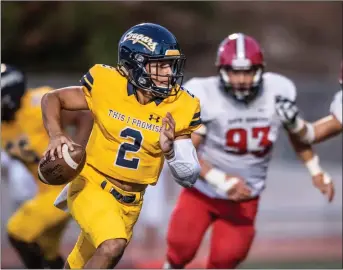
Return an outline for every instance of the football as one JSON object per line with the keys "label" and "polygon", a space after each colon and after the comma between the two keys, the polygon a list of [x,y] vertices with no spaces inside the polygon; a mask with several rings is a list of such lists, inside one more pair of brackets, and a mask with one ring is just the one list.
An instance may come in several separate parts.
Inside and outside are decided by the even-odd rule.
{"label": "football", "polygon": [[74,179],[81,171],[85,165],[86,157],[86,153],[85,148],[79,145],[74,144],[74,151],[69,151],[67,144],[63,144],[62,149],[62,158],[55,157],[55,160],[51,160],[49,156],[45,161],[43,157],[39,162],[38,169],[38,176],[41,182],[50,185],[63,185],[68,183]]}

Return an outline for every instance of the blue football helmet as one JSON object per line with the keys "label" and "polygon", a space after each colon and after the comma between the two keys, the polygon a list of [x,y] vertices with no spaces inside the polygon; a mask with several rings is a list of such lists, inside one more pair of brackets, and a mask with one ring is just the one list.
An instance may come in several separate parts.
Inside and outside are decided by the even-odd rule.
{"label": "blue football helmet", "polygon": [[9,121],[13,120],[16,112],[20,107],[22,97],[26,90],[26,79],[24,73],[14,67],[5,64],[1,64],[1,117],[2,121]]}
{"label": "blue football helmet", "polygon": [[[159,25],[151,23],[142,23],[131,28],[120,38],[118,49],[118,69],[122,74],[128,78],[129,82],[138,88],[152,92],[157,97],[164,98],[171,95],[175,95],[178,91],[180,87],[175,87],[181,85],[183,80],[183,71],[186,58],[181,52],[180,47],[174,35],[167,29]],[[158,63],[162,62],[168,64],[171,69],[171,74],[165,75],[158,74],[158,67],[155,73],[151,72],[150,63]],[[154,83],[154,79],[163,77],[169,79],[164,88]]]}

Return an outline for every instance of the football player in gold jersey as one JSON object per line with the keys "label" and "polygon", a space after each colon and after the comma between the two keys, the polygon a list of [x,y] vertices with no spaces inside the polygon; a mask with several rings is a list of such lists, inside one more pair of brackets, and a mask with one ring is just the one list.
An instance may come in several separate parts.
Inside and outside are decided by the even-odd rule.
{"label": "football player in gold jersey", "polygon": [[119,42],[118,65],[114,68],[104,65],[95,65],[81,78],[82,87],[74,86],[55,90],[45,95],[42,101],[43,119],[51,140],[45,155],[61,157],[61,147],[65,142],[72,151],[72,141],[63,134],[60,123],[60,110],[91,110],[95,120],[91,136],[88,143],[86,165],[78,177],[71,182],[68,192],[68,209],[81,228],[81,233],[77,242],[67,261],[66,268],[113,268],[119,261],[132,236],[132,232],[142,207],[144,192],[148,184],[155,185],[160,173],[165,157],[176,182],[185,187],[190,187],[195,183],[200,169],[195,150],[190,137],[191,133],[201,125],[199,100],[181,87],[185,57],[181,53],[178,43],[174,35],[165,28],[156,24],[144,23],[133,27],[124,34]]}
{"label": "football player in gold jersey", "polygon": [[[51,186],[41,183],[37,176],[37,165],[48,144],[49,140],[43,125],[40,102],[43,95],[52,89],[48,87],[42,87],[26,90],[26,82],[24,74],[12,66],[1,64],[1,134],[1,146],[11,157],[23,162],[35,178],[38,191],[35,197],[22,204],[9,219],[7,225],[7,230],[10,242],[16,250],[24,264],[28,268],[63,268],[64,261],[58,252],[62,233],[68,222],[70,215],[54,207],[53,203],[63,186]],[[92,115],[86,111],[81,112],[63,112],[63,125],[76,125],[78,129],[77,136],[81,143],[86,144],[92,124]]]}

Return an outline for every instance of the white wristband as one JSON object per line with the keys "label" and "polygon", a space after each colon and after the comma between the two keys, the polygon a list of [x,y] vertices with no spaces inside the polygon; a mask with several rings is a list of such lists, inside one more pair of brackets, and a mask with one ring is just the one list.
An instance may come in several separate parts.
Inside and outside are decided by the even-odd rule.
{"label": "white wristband", "polygon": [[302,130],[305,125],[305,121],[301,118],[299,117],[298,116],[295,120],[294,124],[289,126],[289,131],[294,134],[297,133]]}
{"label": "white wristband", "polygon": [[313,143],[313,142],[315,139],[315,133],[313,125],[310,123],[305,123],[306,127],[306,132],[304,136],[302,137],[302,141],[309,144]]}
{"label": "white wristband", "polygon": [[298,117],[293,125],[288,127],[288,128],[290,132],[291,133],[295,134],[299,132],[306,126],[306,132],[303,136],[299,138],[302,142],[309,144],[313,143],[313,142],[315,139],[315,133],[314,128],[312,124],[307,122],[302,119]]}
{"label": "white wristband", "polygon": [[311,176],[315,176],[323,172],[322,168],[320,166],[319,162],[319,158],[316,154],[314,157],[305,164],[307,168],[311,175]]}
{"label": "white wristband", "polygon": [[330,175],[325,172],[324,173],[324,179],[323,180],[324,184],[328,184],[332,182],[331,177]]}
{"label": "white wristband", "polygon": [[222,191],[227,192],[240,181],[237,177],[232,177],[228,178],[226,174],[222,171],[218,169],[214,168],[212,168],[204,177],[207,182],[212,185],[216,189]]}
{"label": "white wristband", "polygon": [[220,185],[221,184],[226,181],[226,173],[218,169],[214,168],[213,168],[209,171],[208,171],[204,178],[210,184],[216,187]]}

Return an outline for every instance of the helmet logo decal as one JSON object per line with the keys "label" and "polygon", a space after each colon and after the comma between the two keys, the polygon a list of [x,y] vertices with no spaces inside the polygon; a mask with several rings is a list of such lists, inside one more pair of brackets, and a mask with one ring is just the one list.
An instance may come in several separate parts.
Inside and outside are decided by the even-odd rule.
{"label": "helmet logo decal", "polygon": [[128,34],[124,37],[123,42],[129,40],[131,40],[133,44],[138,43],[139,43],[144,46],[151,51],[155,51],[156,47],[158,44],[158,43],[153,41],[153,39],[149,37],[142,34],[136,33],[135,34],[132,30],[131,32],[127,33]]}

